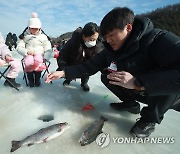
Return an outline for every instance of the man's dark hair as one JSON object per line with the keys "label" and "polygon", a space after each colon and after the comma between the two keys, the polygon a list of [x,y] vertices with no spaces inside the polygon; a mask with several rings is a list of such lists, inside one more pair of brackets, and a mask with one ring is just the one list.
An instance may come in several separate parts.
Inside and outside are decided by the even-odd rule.
{"label": "man's dark hair", "polygon": [[96,23],[90,22],[86,24],[82,30],[82,35],[83,33],[85,37],[87,37],[91,36],[97,32],[98,34],[99,32],[99,28]]}
{"label": "man's dark hair", "polygon": [[100,26],[100,32],[102,36],[108,35],[106,34],[109,32],[110,32],[115,29],[119,29],[123,30],[124,28],[128,23],[133,24],[134,20],[134,12],[128,8],[126,7],[117,7],[113,9],[107,14],[105,16],[102,20]]}

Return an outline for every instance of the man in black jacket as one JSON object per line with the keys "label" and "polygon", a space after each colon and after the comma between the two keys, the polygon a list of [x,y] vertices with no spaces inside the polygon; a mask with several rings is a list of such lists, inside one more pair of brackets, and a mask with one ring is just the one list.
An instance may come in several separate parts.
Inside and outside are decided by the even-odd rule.
{"label": "man in black jacket", "polygon": [[[111,103],[110,106],[114,109],[121,111],[128,111],[132,113],[140,113],[141,117],[130,130],[130,133],[138,137],[148,137],[155,129],[155,125],[156,123],[160,124],[165,113],[175,104],[176,110],[180,111],[179,105],[176,103],[180,96],[180,41],[179,37],[169,32],[158,29],[154,29],[151,21],[147,18],[134,18],[134,13],[130,9],[118,7],[112,10],[105,16],[101,22],[100,29],[101,35],[104,36],[105,42],[105,50],[98,54],[93,58],[81,65],[67,67],[62,71],[53,72],[47,75],[46,82],[63,77],[70,79],[85,74],[92,75],[100,70],[102,72],[101,79],[105,86],[121,100],[121,103]],[[138,102],[141,102],[147,104],[140,112],[140,106]]]}

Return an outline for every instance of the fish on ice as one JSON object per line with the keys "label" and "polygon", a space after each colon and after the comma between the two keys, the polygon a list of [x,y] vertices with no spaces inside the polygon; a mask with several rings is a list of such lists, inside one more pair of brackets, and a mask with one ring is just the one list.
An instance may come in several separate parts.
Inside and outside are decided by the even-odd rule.
{"label": "fish on ice", "polygon": [[85,146],[85,145],[89,144],[95,140],[96,140],[96,138],[101,132],[102,134],[102,129],[105,121],[107,121],[107,119],[102,116],[101,116],[99,120],[100,121],[96,121],[87,128],[82,134],[79,140],[79,141],[81,145],[81,146]]}
{"label": "fish on ice", "polygon": [[48,127],[40,129],[39,131],[34,134],[31,135],[26,137],[25,139],[18,141],[12,141],[12,147],[10,152],[13,152],[19,148],[26,145],[29,146],[33,146],[31,145],[38,144],[44,142],[46,142],[55,138],[62,134],[64,131],[70,127],[68,123],[66,122],[62,123],[60,123],[52,125]]}

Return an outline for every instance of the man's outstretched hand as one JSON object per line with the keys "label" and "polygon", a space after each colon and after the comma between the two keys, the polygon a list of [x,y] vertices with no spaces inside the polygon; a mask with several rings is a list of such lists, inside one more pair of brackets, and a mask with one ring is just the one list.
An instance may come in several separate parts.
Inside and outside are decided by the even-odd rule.
{"label": "man's outstretched hand", "polygon": [[65,77],[65,72],[63,71],[56,71],[49,73],[46,77],[45,82],[48,83],[49,83],[53,80],[59,79],[60,78]]}

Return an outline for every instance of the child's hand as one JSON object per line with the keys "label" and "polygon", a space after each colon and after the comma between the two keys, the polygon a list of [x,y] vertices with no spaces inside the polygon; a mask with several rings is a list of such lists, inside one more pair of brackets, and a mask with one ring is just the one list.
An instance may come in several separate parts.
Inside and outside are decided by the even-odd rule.
{"label": "child's hand", "polygon": [[6,55],[5,57],[5,61],[8,63],[11,61],[13,61],[12,57],[10,55]]}
{"label": "child's hand", "polygon": [[27,53],[28,55],[32,55],[33,56],[34,55],[34,51],[28,51]]}

